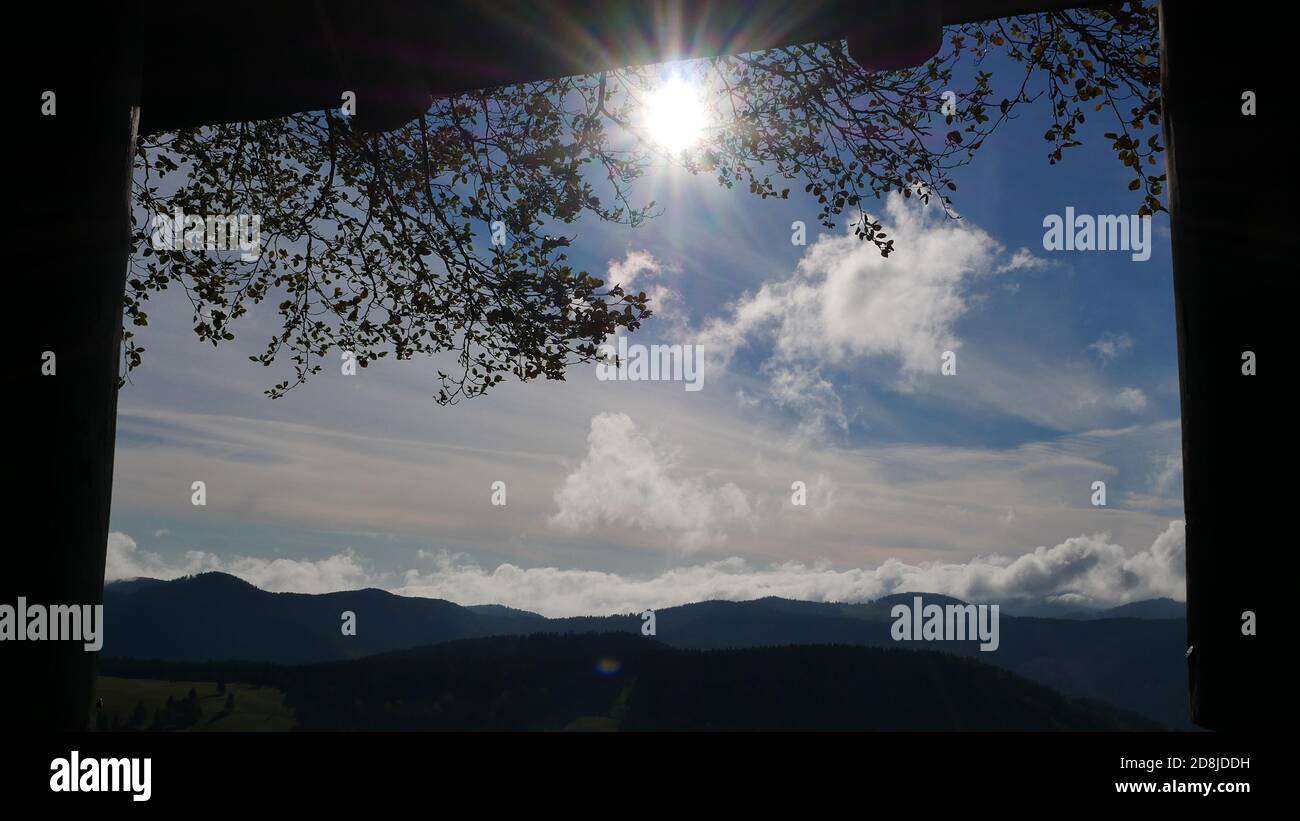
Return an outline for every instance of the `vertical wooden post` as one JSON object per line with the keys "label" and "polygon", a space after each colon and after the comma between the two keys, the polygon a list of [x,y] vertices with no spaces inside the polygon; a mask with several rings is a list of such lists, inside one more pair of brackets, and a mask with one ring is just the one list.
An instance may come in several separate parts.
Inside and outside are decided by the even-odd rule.
{"label": "vertical wooden post", "polygon": [[[3,602],[13,605],[20,596],[34,604],[101,604],[111,497],[123,300],[129,249],[129,189],[140,93],[139,19],[132,4],[113,3],[74,12],[100,18],[75,26],[72,37],[53,19],[40,35],[43,48],[27,68],[27,90],[16,127],[27,144],[14,158],[19,178],[27,181],[15,197],[23,214],[18,237],[23,263],[13,273],[13,311],[20,316],[13,354],[22,389],[12,403],[22,423],[14,429],[13,443],[22,456],[14,464],[14,516],[26,526],[10,548],[20,553],[17,573],[4,574]],[[76,641],[20,641],[6,647],[20,700],[11,704],[10,716],[20,727],[41,730],[86,730],[90,719],[95,656]],[[55,113],[48,117],[40,111],[44,91],[54,92]],[[52,353],[55,375],[41,372]]]}
{"label": "vertical wooden post", "polygon": [[[1278,184],[1291,157],[1278,153],[1292,127],[1282,122],[1292,101],[1271,74],[1280,49],[1263,4],[1247,4],[1220,14],[1208,14],[1188,3],[1161,2],[1162,81],[1178,341],[1187,550],[1188,658],[1192,719],[1210,729],[1267,728],[1281,705],[1260,636],[1243,635],[1243,613],[1253,611],[1266,631],[1280,631],[1285,620],[1280,610],[1286,598],[1270,589],[1279,580],[1276,553],[1291,549],[1270,524],[1280,520],[1283,509],[1277,488],[1284,478],[1265,468],[1275,449],[1282,450],[1287,430],[1266,400],[1265,389],[1271,380],[1285,379],[1286,353],[1271,344],[1281,303],[1275,296],[1294,261],[1295,231],[1282,220],[1290,193]],[[1243,353],[1254,352],[1261,362],[1258,376],[1243,375]],[[1243,94],[1249,90],[1259,95],[1258,114],[1243,114]]]}

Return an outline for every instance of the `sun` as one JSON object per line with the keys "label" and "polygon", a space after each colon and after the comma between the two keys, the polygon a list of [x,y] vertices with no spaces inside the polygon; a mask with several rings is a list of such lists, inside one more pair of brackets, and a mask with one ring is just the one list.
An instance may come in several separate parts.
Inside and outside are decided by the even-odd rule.
{"label": "sun", "polygon": [[679,76],[674,76],[661,85],[646,98],[643,105],[643,124],[649,138],[673,155],[677,155],[695,146],[703,139],[708,119],[706,107],[701,89]]}

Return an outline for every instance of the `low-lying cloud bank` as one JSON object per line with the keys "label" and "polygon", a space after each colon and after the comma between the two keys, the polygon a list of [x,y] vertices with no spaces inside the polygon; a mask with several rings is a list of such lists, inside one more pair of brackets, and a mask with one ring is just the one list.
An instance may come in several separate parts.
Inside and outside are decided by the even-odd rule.
{"label": "low-lying cloud bank", "polygon": [[338,554],[319,560],[267,559],[243,556],[225,558],[204,551],[187,551],[182,560],[168,559],[156,553],[139,549],[134,539],[126,533],[110,532],[107,545],[106,581],[140,578],[170,579],[211,571],[223,572],[239,577],[260,588],[275,592],[322,593],[376,586],[375,577],[352,552]]}
{"label": "low-lying cloud bank", "polygon": [[520,567],[506,563],[488,571],[459,554],[420,552],[427,566],[397,574],[371,571],[354,553],[341,553],[317,561],[245,557],[227,558],[192,550],[177,562],[138,548],[131,536],[118,532],[109,534],[107,576],[110,581],[144,576],[167,579],[208,571],[228,572],[268,591],[318,593],[378,586],[400,595],[441,598],[461,604],[497,603],[553,617],[623,613],[713,599],[746,600],[772,595],[800,600],[854,602],[872,600],[895,592],[920,591],[949,595],[976,602],[1063,598],[1079,604],[1110,606],[1153,597],[1184,599],[1185,524],[1180,520],[1171,522],[1148,548],[1131,554],[1103,533],[1081,536],[1016,557],[982,556],[965,563],[887,561],[875,568],[839,570],[815,563],[785,562],[759,567],[736,557],[666,570],[657,576],[640,579],[596,571]]}

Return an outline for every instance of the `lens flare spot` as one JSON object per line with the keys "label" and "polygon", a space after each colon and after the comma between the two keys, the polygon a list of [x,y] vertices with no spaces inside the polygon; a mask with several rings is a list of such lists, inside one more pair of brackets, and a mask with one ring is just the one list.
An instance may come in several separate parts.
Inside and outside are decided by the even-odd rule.
{"label": "lens flare spot", "polygon": [[602,657],[596,663],[596,671],[600,674],[606,676],[612,676],[618,674],[621,670],[621,660],[611,657]]}

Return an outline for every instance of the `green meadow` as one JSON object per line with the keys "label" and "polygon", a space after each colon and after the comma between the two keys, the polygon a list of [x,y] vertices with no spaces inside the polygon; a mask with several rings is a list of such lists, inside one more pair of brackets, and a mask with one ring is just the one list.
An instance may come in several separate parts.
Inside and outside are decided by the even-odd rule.
{"label": "green meadow", "polygon": [[[217,681],[172,681],[101,676],[96,680],[95,699],[102,699],[104,717],[101,729],[125,731],[231,731],[246,732],[291,730],[297,725],[293,712],[283,704],[283,693],[276,688],[228,682],[221,693]],[[190,703],[189,692],[195,691],[194,705]],[[92,722],[97,720],[92,709]]]}

